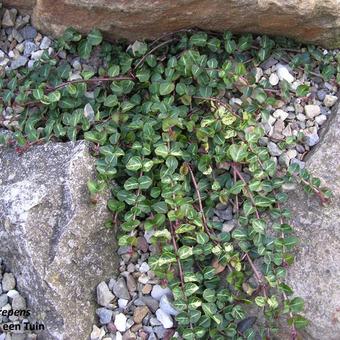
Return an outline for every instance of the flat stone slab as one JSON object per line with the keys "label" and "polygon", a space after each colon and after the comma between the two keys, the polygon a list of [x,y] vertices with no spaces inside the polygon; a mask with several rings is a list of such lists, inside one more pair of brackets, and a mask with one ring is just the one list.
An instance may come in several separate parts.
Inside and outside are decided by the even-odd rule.
{"label": "flat stone slab", "polygon": [[288,272],[288,281],[294,290],[295,294],[304,298],[306,310],[305,315],[311,322],[307,329],[304,339],[329,340],[340,340],[340,160],[340,104],[337,109],[323,134],[324,136],[318,145],[309,156],[306,166],[311,173],[322,180],[323,185],[331,189],[334,195],[331,204],[325,207],[321,206],[319,200],[315,196],[309,197],[301,190],[297,190],[291,197],[289,206],[292,210],[293,222],[300,240],[299,250],[294,264]]}
{"label": "flat stone slab", "polygon": [[89,337],[94,320],[96,307],[95,296],[95,287],[102,281],[114,273],[117,266],[115,232],[104,227],[104,222],[111,216],[106,208],[107,194],[100,197],[97,204],[90,203],[87,187],[87,181],[95,176],[95,160],[89,153],[87,144],[84,142],[70,143],[50,143],[40,146],[35,146],[19,156],[13,148],[0,147],[0,254],[15,276],[19,290],[26,296],[33,318],[45,324],[46,330],[38,335],[41,340],[64,340],[85,339]]}

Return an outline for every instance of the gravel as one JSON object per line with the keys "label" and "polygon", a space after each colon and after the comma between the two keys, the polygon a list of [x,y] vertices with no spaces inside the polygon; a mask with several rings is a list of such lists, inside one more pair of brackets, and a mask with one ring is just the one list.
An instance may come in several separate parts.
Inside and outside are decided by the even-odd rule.
{"label": "gravel", "polygon": [[[8,269],[4,263],[2,258],[0,258],[0,307],[1,311],[25,311],[29,310],[29,306],[28,306],[24,297],[20,293],[17,289],[15,276]],[[34,315],[30,315],[29,320],[22,315],[17,316],[13,315],[8,316],[3,313],[0,317],[0,324],[9,323],[7,324],[15,323],[20,325],[20,330],[18,330],[16,334],[12,334],[11,338],[9,334],[3,333],[0,326],[0,340],[13,340],[17,339],[30,340],[36,340],[37,336],[33,333],[23,334],[25,327],[23,323],[28,321],[34,324],[35,320],[31,320],[31,318],[34,318]]]}

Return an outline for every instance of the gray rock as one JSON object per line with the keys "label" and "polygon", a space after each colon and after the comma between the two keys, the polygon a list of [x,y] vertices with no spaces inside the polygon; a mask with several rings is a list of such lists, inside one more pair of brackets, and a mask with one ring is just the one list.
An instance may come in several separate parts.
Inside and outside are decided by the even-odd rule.
{"label": "gray rock", "polygon": [[161,309],[158,309],[156,312],[156,316],[157,318],[162,324],[165,329],[172,328],[173,326],[173,322],[172,317]]}
{"label": "gray rock", "polygon": [[30,17],[29,15],[21,16],[19,15],[16,20],[15,27],[18,30],[25,26],[26,25],[30,22]]}
{"label": "gray rock", "polygon": [[111,292],[109,289],[109,288],[105,282],[103,280],[97,287],[97,300],[98,304],[105,307],[111,303],[115,297]]}
{"label": "gray rock", "polygon": [[91,105],[90,103],[87,103],[84,108],[84,116],[90,121],[88,122],[93,122],[95,118],[95,114],[94,110]]}
{"label": "gray rock", "polygon": [[112,320],[113,312],[114,311],[104,308],[98,308],[96,312],[96,313],[99,318],[99,322],[103,325],[107,324]]}
{"label": "gray rock", "polygon": [[317,98],[321,101],[323,101],[324,100],[327,93],[325,90],[318,90],[317,93]]}
{"label": "gray rock", "polygon": [[174,315],[174,316],[178,315],[179,312],[173,307],[169,299],[166,295],[163,295],[160,301],[160,309],[161,309],[166,313],[170,315]]}
{"label": "gray rock", "polygon": [[155,299],[150,296],[143,296],[139,299],[144,303],[154,314],[159,307],[159,302]]}
{"label": "gray rock", "polygon": [[114,295],[118,298],[129,300],[130,299],[130,295],[127,287],[125,279],[122,277],[121,276],[113,285],[113,286],[112,290]]}
{"label": "gray rock", "polygon": [[224,222],[222,226],[222,231],[225,232],[231,232],[236,226],[235,221],[231,220],[231,221]]}
{"label": "gray rock", "polygon": [[153,332],[149,334],[148,340],[157,340],[157,338],[155,334],[155,332],[154,334]]}
{"label": "gray rock", "polygon": [[44,36],[40,44],[40,49],[47,49],[51,46],[52,42],[53,41],[49,38],[45,36],[45,38]]}
{"label": "gray rock", "polygon": [[17,14],[17,10],[13,8],[14,9],[6,9],[4,12],[2,20],[2,27],[5,28],[14,27],[15,23],[15,21]]}
{"label": "gray rock", "polygon": [[126,278],[127,286],[129,291],[132,292],[136,291],[137,287],[136,282],[132,275],[127,275]]}
{"label": "gray rock", "polygon": [[316,105],[306,105],[305,108],[305,112],[307,117],[309,118],[313,118],[319,115],[321,111],[320,108],[320,106]]}
{"label": "gray rock", "polygon": [[304,131],[305,138],[305,142],[309,147],[316,145],[319,141],[319,136],[316,128],[312,128],[312,129]]}
{"label": "gray rock", "polygon": [[2,290],[5,292],[7,292],[11,290],[15,289],[16,283],[16,281],[14,275],[11,273],[4,273],[2,281]]}
{"label": "gray rock", "polygon": [[291,160],[291,164],[298,164],[300,168],[301,169],[305,168],[305,162],[302,161],[296,158],[295,158]]}
{"label": "gray rock", "polygon": [[24,39],[25,40],[31,40],[35,38],[37,34],[37,30],[32,26],[28,25],[24,27],[19,31],[22,36]]}
{"label": "gray rock", "polygon": [[29,56],[38,49],[37,45],[35,43],[28,41],[27,40],[24,44],[24,56],[28,57]]}
{"label": "gray rock", "polygon": [[102,338],[103,338],[105,334],[105,330],[103,328],[99,328],[95,325],[94,324],[90,337],[91,340],[102,340]]}
{"label": "gray rock", "polygon": [[0,294],[0,308],[4,307],[8,302],[8,296],[6,294],[2,294],[1,296]]}
{"label": "gray rock", "polygon": [[328,129],[318,145],[307,157],[306,167],[312,175],[320,178],[323,185],[332,190],[334,196],[329,205],[321,206],[319,199],[315,196],[306,195],[303,190],[297,190],[290,194],[288,202],[289,206],[292,210],[293,219],[292,224],[296,226],[297,235],[300,239],[296,261],[294,265],[288,270],[288,281],[297,296],[301,296],[305,301],[305,316],[311,321],[302,339],[317,339],[338,340],[340,332],[340,323],[334,321],[338,312],[340,297],[340,284],[339,280],[340,274],[340,250],[339,246],[340,240],[340,173],[339,169],[340,147],[339,139],[340,123],[340,110],[338,106],[337,112],[329,123]]}
{"label": "gray rock", "polygon": [[337,96],[331,95],[326,95],[323,102],[325,106],[330,108],[331,107],[337,102],[338,98]]}
{"label": "gray rock", "polygon": [[106,207],[107,193],[100,197],[96,205],[90,204],[87,188],[87,180],[95,175],[95,159],[90,156],[87,144],[83,142],[70,143],[51,143],[32,147],[22,155],[18,155],[13,148],[0,147],[0,257],[6,258],[8,266],[16,277],[18,290],[25,296],[29,297],[28,303],[33,315],[44,315],[45,330],[41,334],[42,339],[86,339],[90,333],[95,317],[96,304],[94,299],[93,288],[116,269],[116,251],[114,232],[101,227],[110,216]]}
{"label": "gray rock", "polygon": [[24,39],[20,33],[15,29],[13,29],[12,34],[13,38],[19,43],[23,42]]}
{"label": "gray rock", "polygon": [[155,299],[159,301],[163,295],[166,295],[171,298],[172,297],[172,293],[170,289],[171,288],[166,287],[164,288],[159,285],[154,285],[151,294],[151,296]]}
{"label": "gray rock", "polygon": [[13,310],[25,310],[26,308],[26,302],[24,298],[20,295],[18,294],[13,298],[12,302],[12,306]]}
{"label": "gray rock", "polygon": [[24,56],[20,56],[18,57],[11,62],[11,69],[13,69],[14,70],[19,68],[23,66],[28,62],[28,58]]}
{"label": "gray rock", "polygon": [[327,118],[327,116],[323,114],[320,115],[316,117],[315,118],[315,122],[320,125],[322,125],[326,122]]}
{"label": "gray rock", "polygon": [[278,145],[272,142],[269,142],[267,146],[269,152],[271,156],[280,156],[282,154],[282,150],[277,146]]}
{"label": "gray rock", "polygon": [[266,70],[270,68],[278,63],[278,60],[274,59],[276,58],[271,57],[270,56],[267,60],[260,65],[262,69]]}
{"label": "gray rock", "polygon": [[233,219],[232,206],[230,205],[217,204],[216,208],[214,211],[215,215],[216,215],[221,219],[227,221],[229,221]]}

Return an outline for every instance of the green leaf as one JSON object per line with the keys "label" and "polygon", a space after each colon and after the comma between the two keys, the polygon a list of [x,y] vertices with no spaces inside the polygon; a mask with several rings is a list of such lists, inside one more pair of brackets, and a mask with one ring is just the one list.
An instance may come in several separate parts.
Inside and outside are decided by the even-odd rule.
{"label": "green leaf", "polygon": [[204,300],[206,300],[208,302],[214,302],[216,299],[216,295],[215,290],[211,289],[208,288],[203,291],[203,296]]}
{"label": "green leaf", "polygon": [[230,193],[236,195],[240,193],[244,187],[245,185],[240,179],[238,182],[237,180],[229,190]]}
{"label": "green leaf", "polygon": [[61,93],[58,91],[53,91],[55,92],[51,92],[47,97],[48,97],[48,102],[51,103],[57,102],[59,101],[61,97]]}
{"label": "green leaf", "polygon": [[124,211],[125,207],[125,206],[124,202],[118,201],[119,200],[109,199],[107,204],[109,209],[113,212],[120,212]]}
{"label": "green leaf", "polygon": [[306,327],[307,325],[308,327],[309,321],[307,319],[300,315],[296,315],[292,318],[288,319],[288,324],[290,325],[294,325],[297,329],[301,329]]}
{"label": "green leaf", "polygon": [[203,303],[202,306],[203,311],[207,316],[212,317],[216,314],[217,310],[216,305],[213,303]]}
{"label": "green leaf", "polygon": [[108,70],[108,76],[111,77],[115,77],[119,75],[120,73],[120,66],[118,65],[115,65],[111,66]]}
{"label": "green leaf", "polygon": [[274,202],[275,204],[275,199],[272,199],[268,197],[264,196],[255,196],[254,201],[256,205],[256,206],[261,207],[271,207]]}
{"label": "green leaf", "polygon": [[39,88],[38,89],[34,89],[32,93],[34,98],[35,98],[35,99],[40,101],[44,96],[44,92],[43,89]]}
{"label": "green leaf", "polygon": [[199,46],[201,47],[205,46],[207,41],[207,37],[208,37],[206,33],[202,32],[195,34],[191,36],[190,41],[191,45],[195,46]]}
{"label": "green leaf", "polygon": [[187,259],[188,258],[192,256],[193,255],[193,251],[192,247],[187,246],[183,246],[178,249],[178,255],[181,260]]}
{"label": "green leaf", "polygon": [[264,220],[260,219],[254,219],[252,220],[252,224],[253,230],[257,233],[264,234],[265,232],[266,226],[266,222]]}
{"label": "green leaf", "polygon": [[199,290],[199,287],[194,283],[186,283],[184,287],[185,288],[184,291],[185,294],[187,298],[188,297],[192,295]]}
{"label": "green leaf", "polygon": [[185,233],[190,232],[196,229],[196,228],[194,225],[190,224],[183,224],[176,228],[176,229],[175,233],[177,234],[181,234]]}
{"label": "green leaf", "polygon": [[162,213],[164,214],[168,212],[168,208],[166,202],[162,201],[160,201],[152,205],[152,209],[158,213]]}
{"label": "green leaf", "polygon": [[266,299],[262,296],[257,296],[255,299],[255,303],[260,307],[264,307],[266,304]]}
{"label": "green leaf", "polygon": [[88,34],[87,38],[87,42],[92,46],[96,46],[100,44],[102,42],[103,38],[101,33],[98,29],[94,29]]}
{"label": "green leaf", "polygon": [[168,156],[170,151],[169,150],[167,146],[163,144],[161,145],[159,145],[155,150],[155,154],[158,156],[165,158]]}
{"label": "green leaf", "polygon": [[202,245],[207,243],[209,241],[209,237],[206,233],[202,232],[198,233],[196,237],[197,243]]}
{"label": "green leaf", "polygon": [[152,184],[152,179],[148,176],[144,176],[146,175],[142,176],[138,179],[139,186],[139,190],[140,189],[144,190],[149,188]]}
{"label": "green leaf", "polygon": [[228,152],[230,156],[234,162],[240,162],[244,160],[248,155],[247,146],[243,144],[233,144],[228,148]]}
{"label": "green leaf", "polygon": [[141,157],[137,156],[132,156],[134,157],[131,157],[126,165],[126,168],[131,171],[137,171],[142,168],[142,161]]}
{"label": "green leaf", "polygon": [[122,231],[123,230],[127,232],[129,232],[137,228],[140,224],[141,223],[137,220],[133,220],[131,221],[125,222],[121,224]]}
{"label": "green leaf", "polygon": [[307,94],[310,92],[310,87],[307,85],[299,85],[296,90],[296,95],[300,97],[304,97],[308,95]]}
{"label": "green leaf", "polygon": [[300,312],[304,310],[304,300],[301,298],[297,297],[293,299],[289,302],[289,308],[291,312],[296,313]]}
{"label": "green leaf", "polygon": [[78,52],[80,57],[84,59],[89,59],[90,56],[92,51],[92,44],[89,43],[88,40],[83,40],[78,46]]}
{"label": "green leaf", "polygon": [[130,177],[127,181],[125,181],[124,185],[124,189],[130,191],[128,190],[133,190],[138,189],[139,186],[138,179],[134,177]]}
{"label": "green leaf", "polygon": [[160,82],[160,86],[159,91],[160,95],[166,96],[167,95],[174,91],[175,87],[175,85],[174,84],[170,82],[165,81],[161,83]]}
{"label": "green leaf", "polygon": [[107,107],[112,107],[117,106],[119,102],[118,103],[118,99],[116,95],[110,95],[106,97],[104,101],[104,105]]}

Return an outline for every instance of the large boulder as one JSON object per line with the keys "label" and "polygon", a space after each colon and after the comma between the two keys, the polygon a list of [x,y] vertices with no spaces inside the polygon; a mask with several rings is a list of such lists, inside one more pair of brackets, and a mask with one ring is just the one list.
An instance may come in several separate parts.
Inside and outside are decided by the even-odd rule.
{"label": "large boulder", "polygon": [[[38,0],[34,7],[34,24],[44,32],[60,35],[65,28],[72,26],[84,32],[88,32],[94,27],[99,28],[105,32],[108,39],[125,38],[132,40],[144,38],[155,38],[165,33],[182,29],[196,27],[215,31],[231,30],[235,32],[250,32],[289,36],[302,41],[316,43],[329,48],[340,46],[340,0],[334,0],[193,0],[168,0],[164,1],[146,0],[117,0],[113,1],[103,0]],[[4,3],[8,5],[15,5],[27,9],[27,3],[31,4],[32,9],[34,0],[5,0]]]}
{"label": "large boulder", "polygon": [[340,338],[340,241],[340,145],[339,141],[340,121],[340,105],[329,123],[328,128],[323,132],[324,136],[316,148],[309,156],[306,166],[313,175],[321,179],[323,184],[333,191],[334,197],[328,206],[321,207],[319,201],[315,196],[309,197],[298,189],[290,198],[289,203],[294,218],[293,223],[296,228],[300,241],[299,249],[295,263],[289,271],[288,280],[294,290],[295,294],[305,299],[306,310],[305,315],[311,322],[307,329],[306,339],[335,340]]}
{"label": "large boulder", "polygon": [[95,286],[116,271],[116,248],[114,232],[104,227],[104,222],[110,217],[106,207],[106,197],[100,197],[97,204],[90,203],[86,183],[95,173],[95,160],[89,153],[87,144],[83,142],[70,143],[51,143],[33,147],[22,155],[17,154],[13,148],[0,147],[0,255],[16,276],[18,288],[28,299],[28,304],[34,318],[44,323],[46,330],[39,335],[42,340],[63,340],[88,339],[95,316]]}

